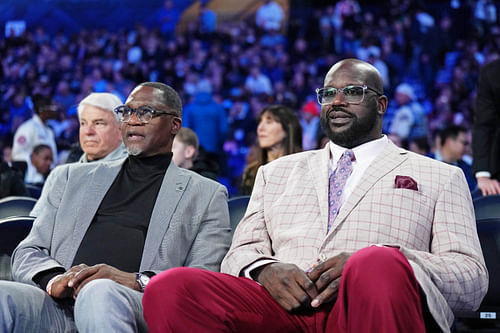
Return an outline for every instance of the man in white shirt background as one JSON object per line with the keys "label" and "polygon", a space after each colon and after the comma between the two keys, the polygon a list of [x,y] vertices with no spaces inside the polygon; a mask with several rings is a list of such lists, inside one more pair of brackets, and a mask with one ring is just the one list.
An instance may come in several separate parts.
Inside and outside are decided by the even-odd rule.
{"label": "man in white shirt background", "polygon": [[31,118],[19,126],[14,136],[12,151],[12,158],[14,162],[24,162],[28,163],[31,154],[35,146],[42,144],[48,145],[52,149],[55,165],[57,162],[57,150],[55,138],[53,131],[46,123],[49,119],[55,119],[58,115],[58,111],[56,106],[50,98],[36,93],[32,98],[34,114]]}

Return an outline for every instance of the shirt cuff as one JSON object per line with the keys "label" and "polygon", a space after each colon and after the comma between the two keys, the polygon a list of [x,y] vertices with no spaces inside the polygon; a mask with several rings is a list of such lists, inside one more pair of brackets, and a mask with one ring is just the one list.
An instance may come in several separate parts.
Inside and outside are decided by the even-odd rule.
{"label": "shirt cuff", "polygon": [[60,267],[56,267],[58,268],[48,269],[50,270],[40,272],[34,276],[33,281],[37,284],[38,284],[41,289],[46,290],[47,285],[50,280],[54,277],[61,274],[65,273],[64,269]]}
{"label": "shirt cuff", "polygon": [[395,244],[385,244],[379,243],[375,243],[370,245],[370,246],[383,247],[387,247],[400,249],[400,246]]}
{"label": "shirt cuff", "polygon": [[278,262],[277,260],[267,259],[262,259],[256,261],[250,265],[246,267],[243,271],[244,278],[245,277],[246,277],[253,280],[253,279],[250,273],[255,269],[263,266],[268,264]]}
{"label": "shirt cuff", "polygon": [[475,173],[476,180],[478,178],[486,177],[484,178],[491,178],[491,173],[487,171],[479,171]]}
{"label": "shirt cuff", "polygon": [[147,276],[150,278],[151,278],[157,274],[151,271],[144,271],[140,273]]}

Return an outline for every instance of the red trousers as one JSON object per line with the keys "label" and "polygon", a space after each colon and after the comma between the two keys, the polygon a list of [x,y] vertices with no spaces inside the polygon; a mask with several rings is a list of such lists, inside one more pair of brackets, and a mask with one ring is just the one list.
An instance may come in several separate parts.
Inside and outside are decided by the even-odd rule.
{"label": "red trousers", "polygon": [[350,257],[345,266],[342,274],[338,297],[335,303],[326,304],[318,309],[305,310],[294,313],[287,312],[271,297],[264,287],[249,279],[192,268],[174,268],[155,276],[147,286],[143,299],[144,315],[151,333],[168,332],[235,332],[239,333],[292,332],[326,332],[339,333],[343,332],[360,333],[425,332],[425,327],[419,287],[410,265],[399,249],[373,246],[358,251]]}

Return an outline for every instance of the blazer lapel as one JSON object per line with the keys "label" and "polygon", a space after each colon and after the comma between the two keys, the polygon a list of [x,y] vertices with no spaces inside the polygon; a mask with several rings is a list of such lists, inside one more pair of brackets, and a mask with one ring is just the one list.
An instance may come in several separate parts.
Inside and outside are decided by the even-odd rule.
{"label": "blazer lapel", "polygon": [[76,252],[86,232],[96,213],[98,208],[107,192],[115,179],[120,170],[125,159],[121,160],[118,160],[112,163],[102,163],[96,162],[97,167],[94,170],[88,182],[82,185],[81,191],[84,193],[85,203],[77,203],[79,208],[76,214],[77,218],[75,228],[73,235],[74,252]]}
{"label": "blazer lapel", "polygon": [[313,185],[315,188],[317,193],[320,213],[323,229],[324,227],[324,234],[326,234],[328,218],[328,197],[329,175],[329,167],[330,153],[329,142],[324,149],[315,152],[308,161],[309,168],[311,173],[314,180]]}
{"label": "blazer lapel", "polygon": [[190,176],[181,172],[181,170],[171,161],[164,178],[154,206],[147,234],[140,267],[141,271],[150,269],[167,231],[174,212],[180,200],[186,189]]}
{"label": "blazer lapel", "polygon": [[342,223],[359,202],[374,185],[383,177],[390,172],[408,158],[407,155],[407,151],[403,150],[396,146],[390,141],[389,141],[388,145],[380,155],[375,158],[375,159],[366,170],[356,187],[341,208],[338,215],[335,220],[329,233],[330,234]]}

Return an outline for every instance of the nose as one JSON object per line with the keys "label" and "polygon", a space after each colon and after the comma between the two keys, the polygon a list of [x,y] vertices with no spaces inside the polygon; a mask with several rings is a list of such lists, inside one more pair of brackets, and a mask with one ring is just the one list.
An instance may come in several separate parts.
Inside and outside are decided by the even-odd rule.
{"label": "nose", "polygon": [[345,97],[342,91],[338,90],[336,94],[332,103],[334,105],[343,105],[347,104]]}
{"label": "nose", "polygon": [[261,132],[265,129],[265,125],[264,122],[260,122],[258,125],[257,129],[257,133]]}
{"label": "nose", "polygon": [[129,120],[128,120],[127,124],[132,125],[141,125],[144,123],[139,119],[137,111],[133,111],[130,116]]}
{"label": "nose", "polygon": [[95,134],[95,129],[93,125],[83,125],[85,126],[81,126],[83,127],[81,128],[84,134],[89,135]]}

